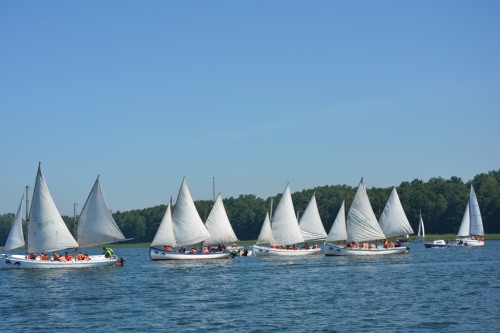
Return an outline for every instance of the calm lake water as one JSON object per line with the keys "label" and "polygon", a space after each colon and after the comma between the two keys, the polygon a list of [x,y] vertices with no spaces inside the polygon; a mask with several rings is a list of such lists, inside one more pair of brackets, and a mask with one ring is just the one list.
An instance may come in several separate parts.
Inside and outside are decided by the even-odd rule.
{"label": "calm lake water", "polygon": [[409,243],[411,250],[408,255],[371,258],[342,258],[321,256],[289,259],[277,258],[238,257],[234,259],[197,262],[151,262],[148,256],[148,248],[117,248],[115,252],[128,259],[125,266],[96,269],[66,270],[0,270],[1,295],[0,306],[1,315],[0,332],[205,332],[209,330],[223,332],[491,332],[500,332],[500,241],[488,241],[484,248],[425,249],[423,245]]}

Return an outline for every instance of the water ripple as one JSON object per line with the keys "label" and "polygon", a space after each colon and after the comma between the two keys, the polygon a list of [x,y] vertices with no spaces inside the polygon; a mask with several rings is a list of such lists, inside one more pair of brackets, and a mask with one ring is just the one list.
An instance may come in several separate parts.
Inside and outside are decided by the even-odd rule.
{"label": "water ripple", "polygon": [[227,260],[184,262],[151,262],[146,248],[123,248],[118,251],[127,258],[126,266],[97,269],[35,271],[25,270],[0,270],[2,331],[17,332],[35,331],[40,332],[107,332],[111,331],[130,332],[196,332],[212,330],[234,332],[268,332],[272,331],[305,332],[427,332],[500,331],[500,262],[500,242],[489,241],[486,247],[479,249],[448,249],[437,251],[415,244],[408,255],[376,258],[337,258],[317,256],[310,258],[268,258],[244,257]]}

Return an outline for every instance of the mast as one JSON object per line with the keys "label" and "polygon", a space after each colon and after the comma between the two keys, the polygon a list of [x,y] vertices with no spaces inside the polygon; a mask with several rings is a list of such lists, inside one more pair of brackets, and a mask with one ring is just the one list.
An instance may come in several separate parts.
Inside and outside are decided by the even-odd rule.
{"label": "mast", "polygon": [[79,205],[76,203],[74,203],[74,234],[76,237],[77,233],[77,224],[76,211],[76,207]]}
{"label": "mast", "polygon": [[270,211],[270,220],[272,220],[273,208],[273,199],[271,196]]}
{"label": "mast", "polygon": [[[29,215],[29,200],[28,196],[30,187],[28,186],[27,185],[25,189],[26,191],[26,199],[25,197],[26,210],[25,215],[26,213],[26,227],[28,227]],[[25,252],[28,253],[28,243],[26,240],[25,247]]]}
{"label": "mast", "polygon": [[30,187],[28,186],[26,186],[26,215],[26,223],[28,222],[29,218],[29,200],[28,195]]}
{"label": "mast", "polygon": [[213,201],[215,202],[216,199],[215,194],[215,177],[213,177]]}

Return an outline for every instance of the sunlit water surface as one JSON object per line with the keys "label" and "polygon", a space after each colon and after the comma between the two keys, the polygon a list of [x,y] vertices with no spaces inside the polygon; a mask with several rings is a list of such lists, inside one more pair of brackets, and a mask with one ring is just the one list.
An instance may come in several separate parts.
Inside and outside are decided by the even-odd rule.
{"label": "sunlit water surface", "polygon": [[1,295],[0,304],[1,317],[0,332],[205,332],[209,331],[234,332],[500,332],[500,241],[488,241],[484,248],[472,249],[467,248],[427,249],[421,244],[407,243],[412,248],[408,255],[366,258],[344,258],[319,256],[299,258],[274,258],[238,257],[234,259],[191,262],[153,262],[149,260],[147,248],[116,248],[116,252],[127,259],[125,266],[96,269],[62,270],[0,270]]}

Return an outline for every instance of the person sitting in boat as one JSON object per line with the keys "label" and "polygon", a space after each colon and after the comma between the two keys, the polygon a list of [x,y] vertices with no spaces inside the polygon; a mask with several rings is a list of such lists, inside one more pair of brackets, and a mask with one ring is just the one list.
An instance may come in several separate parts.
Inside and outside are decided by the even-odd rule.
{"label": "person sitting in boat", "polygon": [[217,251],[222,251],[223,249],[222,244],[218,244]]}
{"label": "person sitting in boat", "polygon": [[27,259],[31,260],[35,260],[36,259],[36,255],[34,253],[30,253],[27,255]]}
{"label": "person sitting in boat", "polygon": [[371,244],[369,245],[370,249],[375,249],[376,248],[375,244]]}
{"label": "person sitting in boat", "polygon": [[83,256],[82,252],[79,252],[76,257],[76,260],[80,261],[84,260],[84,254]]}
{"label": "person sitting in boat", "polygon": [[49,261],[49,257],[43,252],[41,253],[40,254],[39,259],[42,261]]}
{"label": "person sitting in boat", "polygon": [[317,243],[316,245],[315,243],[312,248],[315,249],[319,248],[318,247]]}
{"label": "person sitting in boat", "polygon": [[64,257],[60,255],[56,252],[55,253],[54,251],[53,256],[54,261],[65,262],[66,262],[66,259]]}
{"label": "person sitting in boat", "polygon": [[303,249],[307,249],[305,250],[310,249],[310,245],[309,247],[308,243],[305,243],[303,247]]}
{"label": "person sitting in boat", "polygon": [[203,247],[202,252],[203,253],[209,253],[209,251],[207,247]]}
{"label": "person sitting in boat", "polygon": [[400,239],[397,239],[397,241],[395,245],[395,247],[401,247],[401,243]]}
{"label": "person sitting in boat", "polygon": [[393,242],[389,242],[388,244],[388,248],[394,248],[395,246]]}
{"label": "person sitting in boat", "polygon": [[179,250],[180,253],[185,253],[186,249],[183,245]]}
{"label": "person sitting in boat", "polygon": [[172,251],[172,247],[169,245],[165,245],[167,246],[163,246],[163,250],[166,251]]}
{"label": "person sitting in boat", "polygon": [[293,250],[299,250],[298,246],[295,244],[294,243]]}
{"label": "person sitting in boat", "polygon": [[69,252],[65,252],[65,259],[68,261],[72,261],[72,259],[73,259],[71,254]]}
{"label": "person sitting in boat", "polygon": [[110,258],[112,257],[114,252],[113,251],[112,249],[107,247],[103,247],[103,253],[106,258]]}
{"label": "person sitting in boat", "polygon": [[87,261],[91,260],[90,259],[89,255],[88,254],[84,254],[84,259],[82,260]]}
{"label": "person sitting in boat", "polygon": [[198,250],[194,247],[192,247],[190,251],[190,253],[196,254],[197,252],[198,254]]}
{"label": "person sitting in boat", "polygon": [[386,248],[388,248],[389,242],[386,238],[383,243],[383,247]]}

